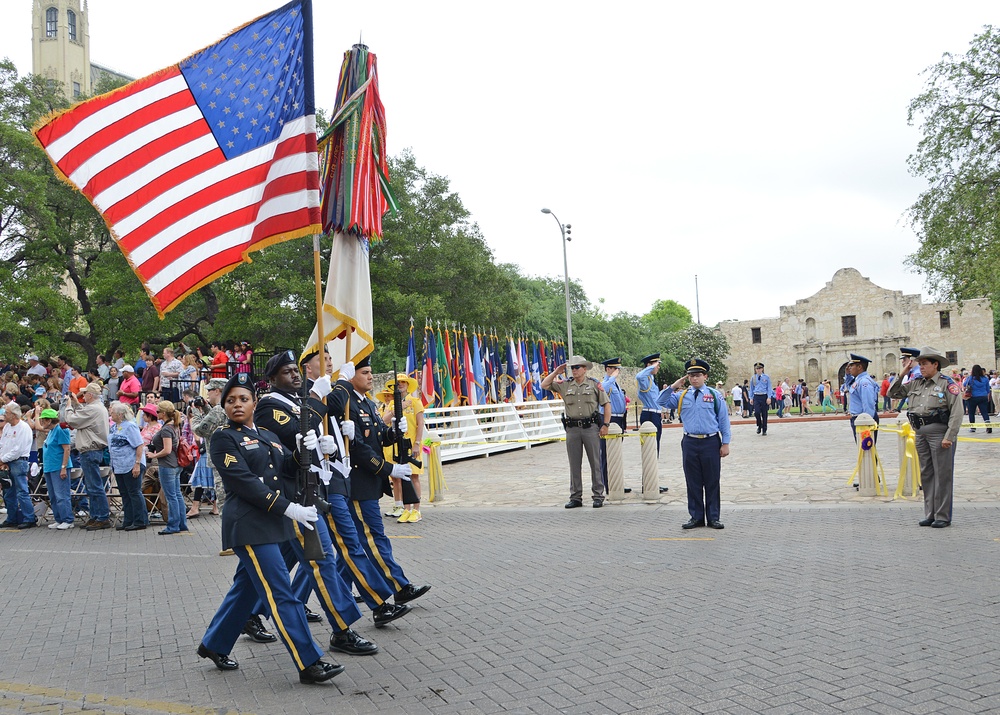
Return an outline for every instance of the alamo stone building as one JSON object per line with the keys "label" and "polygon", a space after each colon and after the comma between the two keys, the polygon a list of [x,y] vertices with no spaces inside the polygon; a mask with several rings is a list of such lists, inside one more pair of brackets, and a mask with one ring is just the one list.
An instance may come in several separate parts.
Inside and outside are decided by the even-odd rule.
{"label": "alamo stone building", "polygon": [[978,363],[988,370],[996,367],[996,358],[992,307],[987,299],[968,300],[960,307],[954,303],[922,303],[920,294],[908,295],[878,286],[853,268],[842,268],[820,291],[789,306],[780,306],[778,318],[721,322],[718,329],[729,341],[730,351],[727,366],[731,380],[741,382],[752,375],[754,362],[762,361],[773,380],[805,378],[812,389],[821,379],[828,379],[836,386],[840,384],[849,353],[860,354],[873,360],[868,371],[878,377],[899,370],[900,348],[929,345],[945,352],[955,366],[969,368]]}

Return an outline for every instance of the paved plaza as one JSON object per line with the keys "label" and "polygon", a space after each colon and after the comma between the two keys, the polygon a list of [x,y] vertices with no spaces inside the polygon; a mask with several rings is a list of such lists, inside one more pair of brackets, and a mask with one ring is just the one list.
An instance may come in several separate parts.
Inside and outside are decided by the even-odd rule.
{"label": "paved plaza", "polygon": [[[1000,485],[996,443],[959,443],[954,526],[943,530],[919,529],[920,501],[861,497],[845,483],[857,458],[847,423],[804,420],[775,423],[766,439],[744,424],[734,427],[733,454],[723,462],[723,531],[679,529],[686,516],[676,430],[664,430],[661,483],[671,488],[656,504],[642,504],[634,492],[624,505],[566,510],[567,482],[564,447],[557,444],[445,465],[446,500],[425,507],[423,523],[386,525],[399,559],[412,580],[434,584],[406,618],[377,631],[368,619],[355,627],[382,647],[376,657],[336,657],[348,670],[324,686],[302,686],[283,647],[239,641],[233,653],[241,669],[223,674],[193,652],[231,577],[236,558],[219,556],[219,519],[206,516],[191,522],[192,533],[162,539],[152,530],[134,533],[33,530],[0,532],[3,561],[0,669],[0,714],[53,713],[177,714],[270,713],[955,713],[1000,711],[1000,585],[994,571],[1000,549]],[[882,435],[882,449],[891,492],[899,469],[894,436]],[[639,490],[637,438],[626,449],[626,484]],[[325,646],[330,627],[316,623],[313,635]]]}

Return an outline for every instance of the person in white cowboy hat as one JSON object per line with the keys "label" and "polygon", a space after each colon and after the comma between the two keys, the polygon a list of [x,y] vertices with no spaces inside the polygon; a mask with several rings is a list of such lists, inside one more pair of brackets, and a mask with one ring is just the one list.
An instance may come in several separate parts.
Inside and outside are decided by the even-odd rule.
{"label": "person in white cowboy hat", "polygon": [[[567,363],[557,366],[541,383],[542,389],[549,389],[563,398],[565,405],[565,416],[563,420],[566,433],[566,445],[570,469],[570,499],[564,506],[568,509],[582,507],[582,456],[585,448],[591,469],[593,508],[601,508],[604,501],[604,488],[600,457],[600,439],[606,436],[611,419],[610,399],[596,380],[588,379],[587,371],[593,367],[593,363],[578,355],[573,355]],[[572,379],[556,381],[556,377],[563,373],[568,363],[572,371]]]}
{"label": "person in white cowboy hat", "polygon": [[[407,430],[405,436],[411,459],[422,463],[421,454],[424,424],[424,404],[414,393],[419,389],[416,379],[398,372],[395,380],[391,379],[386,383],[384,392],[385,406],[381,414],[383,421],[390,425],[394,414],[394,399],[393,392],[397,390],[401,393],[403,414],[406,419]],[[423,472],[423,467],[411,462],[410,484],[399,478],[392,478],[392,488],[394,503],[392,510],[385,512],[386,516],[395,517],[398,523],[415,523],[422,520],[420,505],[421,490],[419,477]],[[393,459],[393,447],[389,446],[383,449],[386,459]]]}
{"label": "person in white cowboy hat", "polygon": [[[904,384],[902,379],[896,380],[890,387],[888,394],[891,399],[908,399],[908,418],[915,432],[915,442],[920,464],[920,473],[924,497],[925,517],[918,525],[939,528],[950,526],[952,520],[953,476],[956,441],[963,418],[962,391],[960,385],[941,372],[951,363],[941,352],[929,346],[921,347],[917,359],[921,376]],[[913,366],[914,358],[908,358],[902,363],[901,374],[907,374]]]}

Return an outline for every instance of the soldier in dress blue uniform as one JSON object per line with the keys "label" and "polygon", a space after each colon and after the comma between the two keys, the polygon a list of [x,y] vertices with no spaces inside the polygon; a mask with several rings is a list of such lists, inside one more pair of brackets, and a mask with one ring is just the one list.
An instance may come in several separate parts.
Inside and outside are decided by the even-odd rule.
{"label": "soldier in dress blue uniform", "polygon": [[[316,350],[306,351],[300,361],[310,385],[309,409],[313,414],[312,420],[329,439],[323,440],[321,452],[317,457],[323,498],[330,504],[330,510],[320,519],[327,527],[337,559],[337,568],[343,581],[348,584],[353,581],[367,606],[372,609],[376,627],[381,627],[409,613],[412,607],[401,603],[389,603],[395,591],[384,578],[377,564],[370,559],[363,548],[350,509],[350,462],[344,458],[344,438],[351,439],[355,436],[355,424],[349,420],[338,422],[329,404],[328,395],[333,388],[324,370],[327,360],[322,361]],[[331,649],[338,650],[337,644],[331,641]]]}
{"label": "soldier in dress blue uniform", "polygon": [[427,585],[417,587],[409,581],[393,556],[391,545],[385,534],[378,501],[384,493],[392,494],[388,477],[407,478],[412,470],[408,464],[394,464],[384,458],[383,447],[391,442],[399,432],[406,433],[405,416],[402,424],[389,427],[382,421],[377,406],[367,395],[374,383],[369,358],[365,357],[356,366],[349,362],[340,367],[340,377],[328,397],[329,413],[342,423],[347,419],[355,424],[355,435],[350,444],[350,499],[349,508],[364,549],[370,559],[378,565],[384,579],[395,590],[395,604],[406,604],[425,594],[431,587]]}
{"label": "soldier in dress blue uniform", "polygon": [[[855,440],[857,442],[855,423],[858,416],[865,414],[872,416],[876,423],[880,422],[877,407],[879,387],[872,376],[867,372],[870,360],[866,357],[851,353],[845,368],[845,383],[847,387],[849,398],[850,423]],[[873,438],[877,444],[878,431],[876,430]]]}
{"label": "soldier in dress blue uniform", "polygon": [[[627,417],[626,397],[624,392],[617,382],[616,378],[620,372],[621,364],[621,357],[616,357],[601,362],[605,368],[605,376],[601,383],[602,388],[610,400],[611,416],[611,422],[619,425],[623,433],[626,431]],[[608,487],[607,459],[606,450],[606,441],[602,439],[600,447],[605,489],[607,493]],[[626,488],[625,492],[631,492],[631,488]]]}
{"label": "soldier in dress blue uniform", "polygon": [[[644,422],[651,422],[655,425],[657,432],[657,453],[659,457],[662,431],[662,415],[661,408],[658,402],[660,391],[655,381],[655,376],[659,370],[660,364],[660,353],[655,353],[643,357],[641,361],[644,367],[637,373],[636,378],[638,389],[638,396],[642,404],[642,408],[639,419],[640,425]],[[661,488],[661,492],[666,490]]]}
{"label": "soldier in dress blue uniform", "polygon": [[318,519],[316,508],[303,506],[290,500],[289,479],[297,465],[293,454],[284,448],[276,435],[254,424],[255,393],[248,373],[237,373],[226,383],[221,400],[230,423],[213,434],[210,457],[219,471],[227,496],[222,515],[222,547],[233,549],[240,561],[231,587],[210,624],[197,650],[199,657],[210,659],[220,670],[235,670],[240,666],[229,655],[258,599],[263,602],[295,664],[302,683],[320,683],[343,672],[343,666],[321,660],[322,653],[311,636],[303,607],[292,590],[280,545],[294,538],[293,521],[310,530]]}
{"label": "soldier in dress blue uniform", "polygon": [[750,380],[749,389],[753,402],[753,406],[757,427],[757,434],[767,435],[768,409],[769,403],[775,396],[775,391],[769,376],[764,373],[764,364],[759,362],[754,365],[755,374]]}
{"label": "soldier in dress blue uniform", "polygon": [[[725,528],[720,520],[721,504],[720,489],[721,459],[729,455],[731,437],[730,422],[724,394],[706,385],[710,365],[702,359],[692,358],[686,364],[686,376],[677,380],[664,391],[666,396],[660,403],[671,408],[677,408],[684,431],[682,442],[682,461],[687,487],[690,520],[681,526],[684,530],[705,526],[715,529]],[[689,382],[689,387],[682,390],[685,381]]]}

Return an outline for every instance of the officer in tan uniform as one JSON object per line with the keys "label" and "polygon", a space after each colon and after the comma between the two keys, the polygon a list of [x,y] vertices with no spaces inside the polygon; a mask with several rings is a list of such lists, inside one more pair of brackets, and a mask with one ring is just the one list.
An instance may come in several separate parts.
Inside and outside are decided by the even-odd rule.
{"label": "officer in tan uniform", "polygon": [[[893,382],[888,392],[889,398],[908,400],[908,418],[915,431],[915,444],[920,464],[920,473],[925,504],[925,517],[918,525],[939,528],[949,527],[952,519],[953,475],[956,441],[963,418],[963,410],[960,386],[940,371],[950,363],[939,351],[929,347],[921,347],[917,359],[921,376],[905,383],[900,378]],[[901,375],[907,375],[915,363],[914,358],[907,358],[902,362]]]}
{"label": "officer in tan uniform", "polygon": [[[566,435],[566,445],[570,468],[571,490],[570,499],[565,505],[566,509],[582,507],[582,456],[585,448],[591,469],[593,508],[603,507],[604,493],[600,455],[600,441],[607,433],[611,418],[610,401],[598,382],[587,377],[587,372],[594,364],[579,355],[570,357],[569,362],[558,366],[542,381],[541,386],[561,396],[565,404],[565,415],[563,419]],[[563,373],[568,363],[573,376],[571,380],[555,379]]]}

